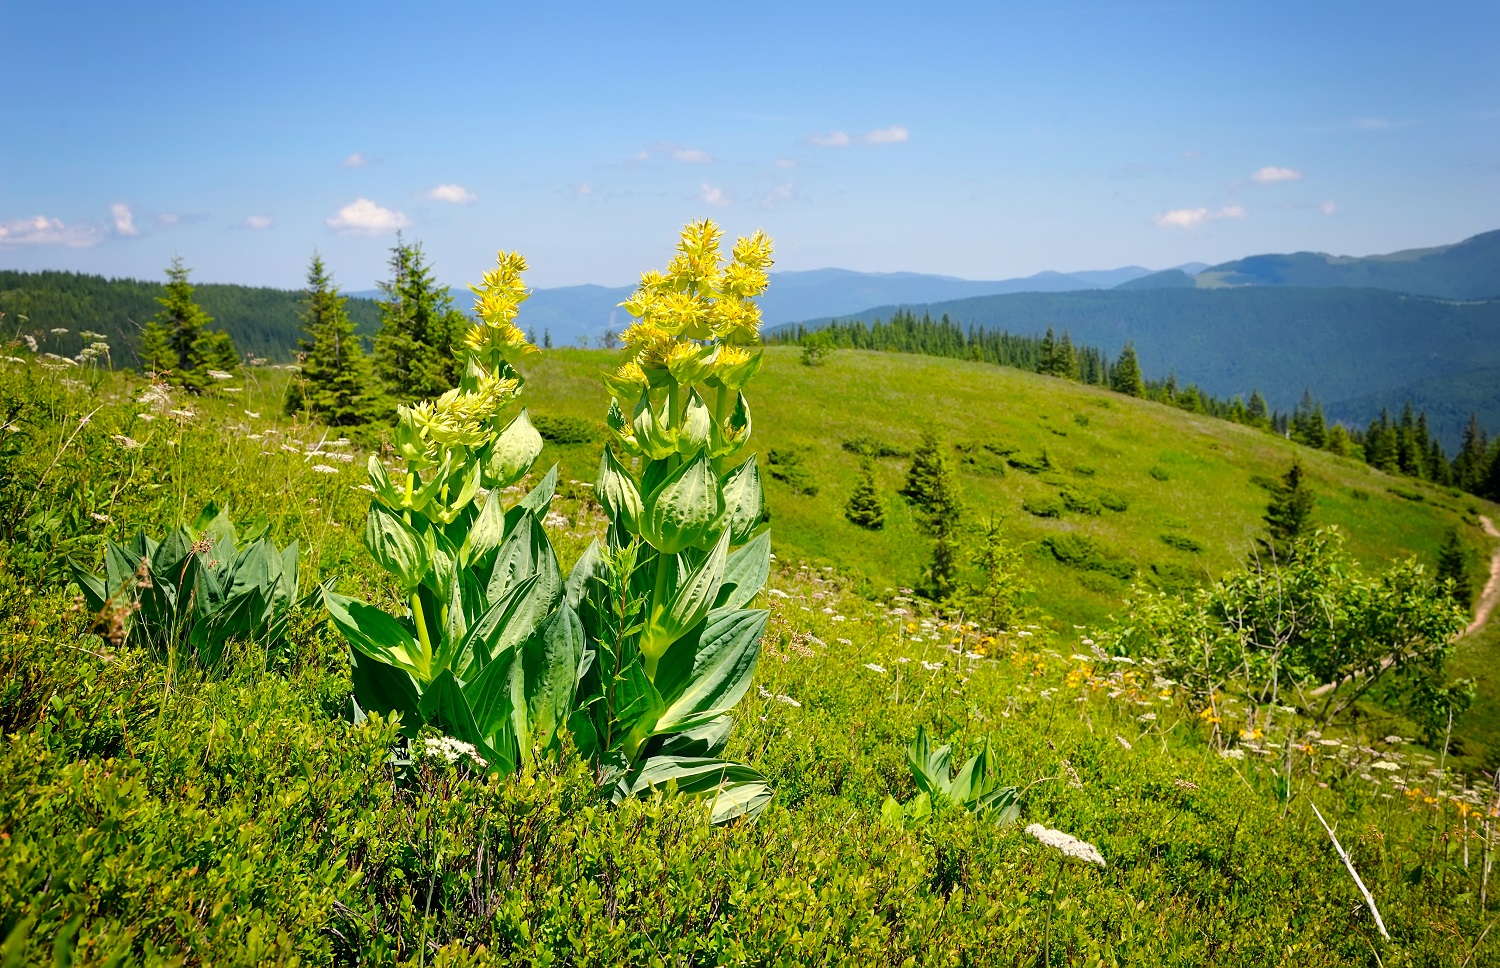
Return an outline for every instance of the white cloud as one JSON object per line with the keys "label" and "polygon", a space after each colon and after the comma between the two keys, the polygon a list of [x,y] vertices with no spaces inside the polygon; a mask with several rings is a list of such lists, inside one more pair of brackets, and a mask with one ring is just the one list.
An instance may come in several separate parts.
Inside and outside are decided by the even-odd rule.
{"label": "white cloud", "polygon": [[1320,203],[1319,210],[1323,215],[1331,217],[1337,214],[1337,205],[1331,200]]}
{"label": "white cloud", "polygon": [[701,183],[698,200],[706,204],[718,206],[727,206],[733,203],[733,195],[721,187],[713,186],[706,181]]}
{"label": "white cloud", "polygon": [[50,246],[59,246],[78,249],[89,248],[102,242],[106,235],[96,225],[68,226],[58,219],[38,215],[33,217],[0,222],[0,247],[12,248]]}
{"label": "white cloud", "polygon": [[176,227],[182,223],[182,216],[172,213],[161,213],[156,216],[157,222],[164,227]]}
{"label": "white cloud", "polygon": [[357,169],[366,167],[369,161],[366,155],[361,152],[354,152],[340,162],[340,167],[348,169]]}
{"label": "white cloud", "polygon": [[262,230],[270,228],[273,224],[273,218],[265,215],[252,215],[245,218],[243,225],[247,228],[258,230]]}
{"label": "white cloud", "polygon": [[796,197],[794,184],[790,182],[782,182],[773,187],[762,200],[762,208],[773,209],[778,203],[789,201]]}
{"label": "white cloud", "polygon": [[841,131],[832,131],[825,134],[814,134],[808,139],[812,144],[821,147],[847,147],[851,142],[849,135]]}
{"label": "white cloud", "polygon": [[576,186],[573,190],[574,198],[583,198],[591,196],[594,192],[594,188],[585,182]]}
{"label": "white cloud", "polygon": [[698,149],[682,148],[672,149],[672,157],[679,162],[694,164],[709,164],[714,160],[708,153]]}
{"label": "white cloud", "polygon": [[440,185],[423,195],[424,198],[460,205],[470,205],[478,200],[477,194],[462,186],[456,184],[446,183]]}
{"label": "white cloud", "polygon": [[775,166],[780,169],[794,169],[798,167],[798,163],[792,159],[778,159]]}
{"label": "white cloud", "polygon": [[1230,205],[1213,212],[1206,208],[1182,209],[1168,211],[1157,216],[1155,222],[1158,227],[1192,229],[1205,222],[1226,219],[1243,219],[1248,217],[1248,211],[1239,205]]}
{"label": "white cloud", "polygon": [[898,125],[893,125],[887,128],[874,130],[864,135],[862,139],[864,143],[869,145],[904,143],[909,140],[909,132],[905,127]]}
{"label": "white cloud", "polygon": [[1265,166],[1255,172],[1251,176],[1251,180],[1262,185],[1284,182],[1299,181],[1304,177],[1302,171],[1285,167]]}
{"label": "white cloud", "polygon": [[366,198],[360,198],[338,211],[337,215],[326,220],[326,224],[334,230],[373,235],[399,230],[412,224],[402,212],[385,208]]}
{"label": "white cloud", "polygon": [[117,235],[127,237],[133,237],[140,234],[134,223],[133,213],[126,203],[115,203],[110,205],[110,211],[113,222],[114,230]]}

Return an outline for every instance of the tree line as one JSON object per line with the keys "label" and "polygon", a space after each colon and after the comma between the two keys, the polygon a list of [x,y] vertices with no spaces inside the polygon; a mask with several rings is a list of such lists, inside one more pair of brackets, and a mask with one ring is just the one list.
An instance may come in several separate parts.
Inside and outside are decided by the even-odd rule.
{"label": "tree line", "polygon": [[1500,439],[1492,440],[1472,413],[1458,453],[1451,460],[1429,428],[1425,411],[1415,411],[1409,402],[1397,420],[1384,411],[1364,429],[1326,421],[1320,404],[1308,390],[1291,414],[1272,409],[1257,388],[1245,397],[1219,398],[1193,384],[1180,385],[1174,372],[1163,379],[1145,379],[1131,342],[1114,359],[1098,348],[1073,343],[1066,330],[1059,337],[1050,326],[1043,336],[1020,335],[1000,330],[960,326],[945,313],[938,319],[901,308],[889,320],[832,322],[811,331],[800,324],[769,335],[769,342],[804,346],[804,362],[816,365],[830,349],[863,349],[948,357],[1007,366],[1082,383],[1258,428],[1313,448],[1364,461],[1384,471],[1458,488],[1483,497],[1500,501]]}

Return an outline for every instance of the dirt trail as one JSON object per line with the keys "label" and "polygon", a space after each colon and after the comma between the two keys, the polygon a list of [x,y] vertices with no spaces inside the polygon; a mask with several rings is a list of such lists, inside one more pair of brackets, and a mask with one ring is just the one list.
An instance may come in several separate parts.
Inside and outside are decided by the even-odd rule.
{"label": "dirt trail", "polygon": [[[1477,604],[1474,619],[1465,632],[1466,636],[1474,633],[1484,626],[1500,599],[1500,547],[1492,554],[1488,580]],[[1489,517],[1482,515],[1479,518],[1483,531],[1492,538],[1500,538],[1500,532]]]}

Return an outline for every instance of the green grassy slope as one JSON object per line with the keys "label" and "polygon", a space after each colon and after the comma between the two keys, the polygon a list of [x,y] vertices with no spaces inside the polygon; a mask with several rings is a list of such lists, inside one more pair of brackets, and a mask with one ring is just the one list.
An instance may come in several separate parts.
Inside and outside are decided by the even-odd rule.
{"label": "green grassy slope", "polygon": [[[1317,522],[1345,530],[1352,551],[1370,565],[1413,553],[1432,561],[1445,529],[1456,522],[1477,551],[1488,547],[1468,510],[1485,502],[1372,470],[1361,462],[1315,452],[1254,429],[1047,377],[995,366],[929,357],[854,351],[834,352],[823,367],[802,366],[796,348],[772,347],[754,388],[752,403],[757,448],[800,450],[820,489],[816,496],[797,495],[779,481],[768,482],[780,556],[829,565],[866,579],[876,592],[918,581],[928,549],[897,492],[910,461],[891,457],[876,462],[888,516],[884,531],[869,533],[845,521],[842,512],[858,473],[859,457],[841,448],[844,441],[865,436],[909,451],[926,427],[937,429],[955,445],[974,446],[978,465],[961,463],[964,455],[952,449],[972,525],[998,517],[1010,542],[1027,545],[1039,604],[1063,626],[1100,621],[1119,601],[1129,582],[1105,573],[1064,566],[1041,543],[1061,533],[1087,536],[1103,551],[1132,563],[1143,580],[1169,584],[1231,568],[1250,552],[1268,496],[1261,482],[1281,475],[1295,457],[1303,461],[1318,497]],[[608,400],[595,375],[610,353],[567,350],[550,352],[529,367],[528,397],[535,412],[598,420]],[[1062,491],[1123,498],[1127,510],[1040,518],[1021,506],[1058,497]],[[555,447],[570,476],[592,480],[598,446]],[[1011,458],[1035,462],[1045,450],[1053,467],[1032,475],[1017,469],[981,446],[1015,450]],[[1203,547],[1199,554],[1172,547],[1162,537],[1187,538]]]}

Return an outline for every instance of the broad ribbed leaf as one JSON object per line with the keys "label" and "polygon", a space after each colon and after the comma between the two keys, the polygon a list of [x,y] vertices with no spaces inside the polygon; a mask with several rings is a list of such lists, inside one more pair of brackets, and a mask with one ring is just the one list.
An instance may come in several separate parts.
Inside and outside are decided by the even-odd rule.
{"label": "broad ribbed leaf", "polygon": [[492,488],[502,488],[511,486],[527,474],[543,449],[543,440],[531,422],[527,411],[523,409],[501,433],[488,450],[484,459],[483,473],[485,486]]}
{"label": "broad ribbed leaf", "polygon": [[486,497],[472,525],[464,536],[460,550],[460,558],[465,567],[479,569],[491,563],[493,554],[505,537],[506,527],[506,516],[501,502],[499,490],[492,490]]}
{"label": "broad ribbed leaf", "polygon": [[727,525],[730,530],[733,543],[738,544],[746,541],[763,519],[765,510],[764,494],[755,455],[751,455],[747,460],[724,476],[722,487],[725,502]]}
{"label": "broad ribbed leaf", "polygon": [[672,554],[704,543],[716,533],[724,513],[724,499],[705,452],[700,454],[670,474],[646,499],[642,524],[642,536],[661,552]]}
{"label": "broad ribbed leaf", "polygon": [[531,491],[507,513],[508,528],[512,516],[529,510],[540,520],[545,518],[555,494],[558,477],[558,467],[555,463]]}
{"label": "broad ribbed leaf", "polygon": [[517,650],[520,657],[519,675],[516,681],[521,695],[514,697],[517,716],[515,731],[524,761],[528,761],[533,747],[538,743],[549,747],[555,745],[558,729],[565,723],[573,702],[580,660],[584,650],[583,629],[575,612],[564,602]]}
{"label": "broad ribbed leaf", "polygon": [[377,712],[384,716],[400,714],[402,718],[402,733],[413,736],[422,723],[419,707],[421,687],[407,670],[368,656],[356,648],[350,651],[352,686],[358,706],[367,711]]}
{"label": "broad ribbed leaf", "polygon": [[737,705],[750,686],[759,653],[760,641],[768,616],[765,610],[732,609],[712,613],[699,635],[685,637],[663,657],[657,668],[656,684],[667,706],[655,726],[658,733],[676,732],[705,724]]}
{"label": "broad ribbed leaf", "polygon": [[395,512],[379,503],[373,503],[368,513],[364,533],[364,544],[379,565],[399,580],[408,593],[422,582],[429,567],[427,542]]}
{"label": "broad ribbed leaf", "polygon": [[[723,580],[729,542],[729,536],[726,530],[710,553],[689,570],[683,567],[683,555],[678,558],[676,574],[684,576],[665,584],[658,582],[647,623],[640,640],[641,651],[651,659],[659,658],[672,644],[701,622],[713,607]],[[659,598],[664,591],[671,596],[665,600]]]}
{"label": "broad ribbed leaf", "polygon": [[511,528],[498,549],[486,589],[487,600],[493,602],[504,596],[519,581],[536,575],[552,594],[560,593],[562,584],[560,569],[549,539],[537,515],[528,510],[522,513]]}
{"label": "broad ribbed leaf", "polygon": [[96,614],[102,610],[109,596],[109,592],[106,588],[104,580],[86,571],[74,562],[70,561],[69,566],[74,580],[78,585],[90,612]]}
{"label": "broad ribbed leaf", "polygon": [[642,500],[637,485],[629,473],[614,456],[610,448],[606,446],[603,451],[594,488],[595,496],[604,507],[609,517],[631,531],[637,530],[643,510]]}
{"label": "broad ribbed leaf", "polygon": [[665,756],[648,758],[616,785],[611,802],[619,803],[628,797],[650,796],[653,792],[670,790],[711,803],[711,822],[717,824],[742,816],[753,818],[762,812],[774,794],[761,774],[750,766],[714,759]]}
{"label": "broad ribbed leaf", "polygon": [[520,761],[519,748],[515,731],[516,714],[514,681],[519,655],[515,650],[507,650],[489,663],[470,681],[463,686],[463,693],[474,718],[478,730],[495,761],[491,766],[505,774],[513,771]]}
{"label": "broad ribbed leaf", "polygon": [[376,498],[392,509],[399,509],[403,506],[404,494],[390,479],[387,470],[376,455],[370,454],[367,463],[367,471],[371,485],[374,489]]}
{"label": "broad ribbed leaf", "polygon": [[507,594],[496,600],[484,614],[472,624],[453,658],[451,665],[457,674],[465,678],[477,674],[487,664],[531,635],[546,617],[557,597],[557,590],[547,588],[537,576],[531,576],[512,587]]}
{"label": "broad ribbed leaf", "polygon": [[699,727],[657,738],[653,743],[653,755],[689,757],[719,757],[728,744],[734,723],[734,718],[725,713]]}
{"label": "broad ribbed leaf", "polygon": [[330,618],[353,648],[371,658],[405,670],[420,682],[430,679],[429,659],[411,632],[383,611],[369,604],[327,590],[323,597]]}
{"label": "broad ribbed leaf", "polygon": [[722,583],[715,607],[739,608],[748,605],[762,589],[769,575],[771,555],[769,530],[730,553],[727,559]]}

